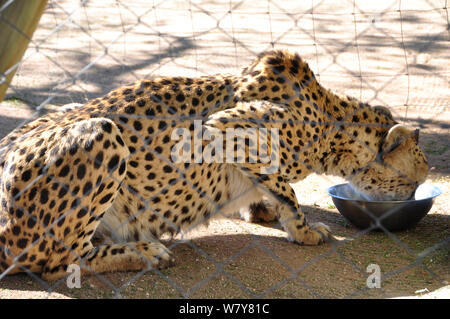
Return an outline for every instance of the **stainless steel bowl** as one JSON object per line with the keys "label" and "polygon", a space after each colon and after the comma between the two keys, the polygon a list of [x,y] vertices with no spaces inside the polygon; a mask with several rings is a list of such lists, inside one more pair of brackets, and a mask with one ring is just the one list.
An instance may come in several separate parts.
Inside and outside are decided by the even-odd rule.
{"label": "stainless steel bowl", "polygon": [[373,226],[375,230],[380,230],[380,224],[389,231],[399,231],[407,229],[418,223],[428,212],[432,206],[435,197],[442,193],[438,187],[431,185],[423,184],[418,187],[413,200],[385,201],[370,201],[364,199],[353,190],[349,183],[332,186],[326,192],[331,196],[334,203],[339,212],[352,224],[360,229],[366,229]]}

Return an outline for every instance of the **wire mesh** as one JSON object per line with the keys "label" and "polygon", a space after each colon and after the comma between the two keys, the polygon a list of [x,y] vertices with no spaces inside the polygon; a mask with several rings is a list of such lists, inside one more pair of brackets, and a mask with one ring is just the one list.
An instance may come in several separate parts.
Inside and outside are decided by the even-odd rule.
{"label": "wire mesh", "polygon": [[[21,114],[7,114],[8,130],[54,110],[48,105],[84,104],[116,88],[137,80],[169,76],[195,77],[219,73],[237,73],[250,64],[260,52],[282,48],[297,52],[307,61],[321,84],[328,88],[344,92],[372,105],[387,105],[397,120],[426,127],[432,124],[440,130],[446,148],[441,151],[448,154],[448,111],[450,92],[448,88],[449,26],[447,1],[384,1],[373,3],[366,1],[214,1],[50,1],[23,59],[4,73],[0,83],[4,83],[5,75],[18,69],[14,79],[10,84],[6,101],[22,100],[28,109]],[[444,205],[440,229],[442,236],[433,242],[412,248],[410,239],[402,233],[389,232],[378,220],[368,229],[349,232],[338,225],[329,223],[334,233],[345,233],[347,239],[316,247],[316,252],[300,262],[289,259],[289,247],[284,254],[269,243],[263,231],[248,235],[240,247],[232,237],[219,242],[226,245],[222,257],[200,239],[205,234],[214,243],[214,236],[199,227],[205,220],[197,221],[166,242],[168,250],[198,255],[203,273],[193,279],[179,276],[183,271],[176,267],[165,270],[154,269],[149,261],[141,271],[123,274],[94,273],[98,285],[111,292],[111,297],[134,296],[129,290],[139,282],[144,297],[204,297],[213,289],[213,296],[243,296],[252,298],[287,296],[279,291],[287,290],[292,296],[333,297],[364,297],[371,289],[365,284],[367,264],[361,264],[348,248],[352,241],[363,242],[377,226],[383,230],[377,236],[395,244],[392,254],[406,254],[405,262],[382,273],[382,283],[414,269],[420,269],[438,286],[448,285],[448,260],[442,270],[423,260],[441,252],[448,257],[449,224]],[[152,206],[155,198],[165,194],[171,185],[165,185],[149,198],[137,193],[135,198],[145,204],[116,228],[106,225],[113,238],[117,230],[150,211],[176,230],[178,225]],[[180,173],[176,181],[185,181],[187,187],[201,193],[202,187],[191,182],[185,175],[192,165],[180,171],[169,158],[156,152],[147,145],[146,150]],[[65,285],[66,277],[50,283],[23,267],[27,277],[49,294]],[[28,245],[0,275],[0,285],[9,286],[7,274],[41,241],[37,239]],[[210,215],[220,215],[222,223],[235,230],[247,231],[249,226],[223,215],[214,198],[207,198],[208,202],[217,208]],[[69,208],[45,227],[45,234],[67,250],[74,250],[49,230],[75,211]],[[334,277],[335,270],[330,261],[339,260],[339,265],[359,278],[360,283],[353,285]],[[314,213],[314,199],[304,198],[313,186],[304,181],[295,188],[301,206],[311,204]],[[44,173],[56,160],[39,168],[44,172],[15,195],[15,200],[49,176]],[[241,258],[256,250],[262,260],[259,267],[240,262]],[[132,131],[141,141],[161,135],[161,130],[144,137],[131,125],[122,123],[124,129]],[[330,279],[319,284],[309,277],[322,266],[326,269],[319,272]],[[28,138],[28,133],[4,145],[2,153]],[[0,20],[20,32],[2,13],[13,1],[9,1],[0,8]],[[222,294],[213,287],[222,287],[221,280],[233,286]],[[290,153],[307,151],[315,144],[311,141],[298,151],[288,147]],[[263,188],[256,177],[248,193]],[[274,278],[266,278],[265,263],[278,267],[269,271]],[[32,217],[33,211],[13,204],[14,208]],[[321,178],[330,186],[340,180],[326,176]],[[448,172],[448,163],[443,163],[438,171],[445,176]],[[257,285],[248,275],[263,276]],[[380,296],[392,296],[388,290],[379,289]],[[203,114],[188,119],[208,121]],[[295,246],[299,254],[311,247]],[[53,176],[51,181],[62,187],[66,186]],[[175,114],[167,119],[186,121]],[[156,292],[158,283],[167,294]],[[121,183],[111,174],[108,179],[116,183]],[[168,110],[172,106],[155,100]],[[307,219],[318,220],[309,211]],[[130,249],[140,253],[130,243],[126,243]],[[380,243],[380,250],[391,248]],[[6,252],[8,244],[4,244],[1,251]],[[368,260],[380,258],[369,254]]]}

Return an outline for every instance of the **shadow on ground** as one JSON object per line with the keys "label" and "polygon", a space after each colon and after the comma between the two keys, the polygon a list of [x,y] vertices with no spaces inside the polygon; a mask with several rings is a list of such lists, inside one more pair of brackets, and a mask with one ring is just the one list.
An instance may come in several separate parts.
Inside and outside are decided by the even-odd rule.
{"label": "shadow on ground", "polygon": [[[82,48],[78,51],[61,52],[60,54],[66,54],[73,64],[79,66],[73,71],[63,70],[61,77],[52,82],[41,85],[37,83],[32,87],[21,87],[17,85],[7,93],[6,98],[18,98],[24,100],[30,105],[37,106],[46,101],[46,103],[62,105],[70,103],[84,103],[94,98],[99,97],[118,87],[128,84],[123,82],[126,78],[130,83],[142,78],[134,73],[140,70],[144,70],[150,67],[171,62],[176,58],[197,47],[190,37],[178,37],[167,34],[161,34],[162,37],[167,37],[170,43],[166,49],[156,52],[142,52],[141,58],[129,63],[117,63],[105,65],[100,63],[92,63],[92,55],[84,52],[85,48]],[[90,89],[82,89],[87,86]],[[106,53],[105,58],[109,56]],[[152,76],[148,74],[147,78]]]}
{"label": "shadow on ground", "polygon": [[[415,291],[426,288],[431,291],[446,285],[450,279],[449,252],[448,246],[435,246],[450,235],[450,217],[436,214],[426,216],[415,228],[389,236],[381,232],[362,233],[348,224],[336,211],[303,206],[305,213],[311,222],[321,221],[327,223],[332,229],[334,234],[349,241],[339,241],[337,245],[326,244],[317,247],[296,245],[287,241],[284,233],[276,223],[254,224],[232,219],[214,220],[209,227],[195,232],[189,241],[163,241],[173,252],[176,259],[175,266],[156,273],[152,271],[142,273],[122,272],[82,278],[82,287],[69,289],[64,279],[54,286],[48,286],[25,274],[8,276],[0,280],[0,294],[6,298],[5,289],[11,297],[19,295],[24,291],[41,293],[49,290],[60,294],[52,297],[98,298],[119,296],[130,298],[246,298],[257,297],[280,298],[304,298],[327,297],[331,298],[354,297],[393,297],[413,295]],[[366,267],[374,263],[380,266],[383,277],[381,289],[368,289],[366,285],[367,276]],[[422,252],[427,252],[420,260],[416,257]]]}

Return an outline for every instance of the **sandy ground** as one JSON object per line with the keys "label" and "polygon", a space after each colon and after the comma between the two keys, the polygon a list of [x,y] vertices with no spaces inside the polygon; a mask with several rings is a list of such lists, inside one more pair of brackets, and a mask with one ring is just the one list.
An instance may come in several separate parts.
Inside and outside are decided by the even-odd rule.
{"label": "sandy ground", "polygon": [[[444,1],[354,1],[268,1],[127,1],[115,2],[95,0],[80,8],[78,2],[64,0],[50,2],[4,102],[0,106],[0,136],[5,135],[24,121],[42,114],[41,108],[48,104],[61,105],[74,102],[82,103],[138,78],[162,75],[182,75],[193,76],[223,72],[236,72],[252,60],[257,53],[270,48],[287,48],[297,51],[307,60],[323,84],[376,105],[388,106],[400,122],[421,128],[420,143],[432,167],[427,181],[440,187],[443,192],[436,200],[429,214],[413,229],[393,234],[376,232],[362,233],[347,223],[337,211],[326,192],[326,188],[340,182],[338,178],[313,175],[294,186],[298,199],[309,220],[326,222],[336,235],[344,239],[352,239],[341,244],[316,247],[300,247],[287,242],[277,223],[253,224],[234,219],[214,221],[211,225],[165,243],[172,248],[177,261],[175,266],[159,272],[108,274],[104,276],[82,278],[82,289],[68,289],[63,281],[51,286],[35,277],[20,275],[2,278],[0,282],[0,298],[104,298],[115,297],[140,298],[169,298],[192,297],[202,298],[255,297],[280,298],[361,298],[419,296],[449,298],[450,266],[449,262],[450,215],[450,115],[448,10]],[[383,276],[382,289],[368,289],[366,267],[373,263],[380,265]]]}

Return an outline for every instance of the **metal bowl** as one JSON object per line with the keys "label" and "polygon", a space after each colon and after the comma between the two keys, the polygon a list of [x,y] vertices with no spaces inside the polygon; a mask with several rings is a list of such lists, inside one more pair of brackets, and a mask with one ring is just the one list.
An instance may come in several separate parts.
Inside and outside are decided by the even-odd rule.
{"label": "metal bowl", "polygon": [[339,212],[352,224],[360,229],[366,229],[372,226],[374,230],[381,230],[380,225],[390,231],[399,231],[408,229],[418,223],[428,212],[431,208],[435,197],[442,193],[438,187],[431,185],[423,184],[418,187],[413,200],[385,201],[371,201],[364,199],[353,190],[349,183],[332,186],[326,192],[331,196],[334,203]]}

